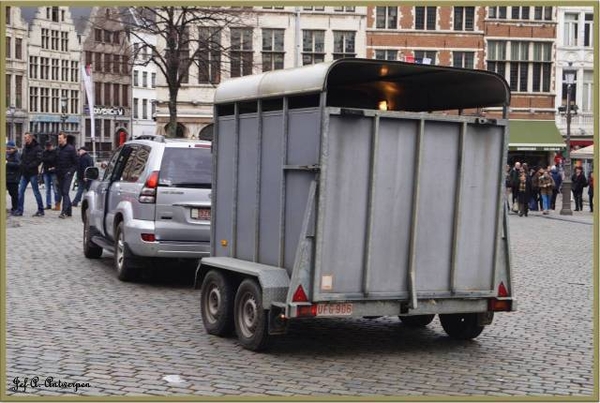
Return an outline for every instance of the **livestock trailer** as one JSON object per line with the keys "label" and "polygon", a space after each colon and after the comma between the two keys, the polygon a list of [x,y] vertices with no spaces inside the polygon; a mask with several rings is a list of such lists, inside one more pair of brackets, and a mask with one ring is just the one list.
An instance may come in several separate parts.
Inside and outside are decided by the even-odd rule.
{"label": "livestock trailer", "polygon": [[[330,317],[397,316],[409,326],[426,326],[437,313],[448,336],[464,339],[476,338],[493,319],[493,312],[514,310],[507,217],[503,201],[503,171],[507,151],[508,129],[506,115],[511,93],[504,79],[493,72],[366,59],[343,59],[331,62],[231,79],[216,88],[214,114],[211,257],[202,259],[196,273],[196,286],[200,286],[201,314],[207,333],[223,336],[235,331],[242,346],[255,351],[264,348],[271,335],[284,334],[290,320]],[[485,118],[480,108],[497,111],[498,118]]]}

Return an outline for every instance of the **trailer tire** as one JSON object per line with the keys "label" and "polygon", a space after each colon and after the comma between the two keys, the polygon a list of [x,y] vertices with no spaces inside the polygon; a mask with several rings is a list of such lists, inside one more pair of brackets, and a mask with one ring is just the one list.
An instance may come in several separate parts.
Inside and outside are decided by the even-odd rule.
{"label": "trailer tire", "polygon": [[403,324],[409,327],[424,327],[430,324],[434,320],[435,316],[433,313],[428,315],[401,316],[399,317]]}
{"label": "trailer tire", "polygon": [[246,279],[241,282],[236,293],[234,307],[234,318],[235,328],[239,342],[244,348],[254,351],[260,351],[266,347],[268,340],[268,311],[264,310],[262,304],[262,290],[255,280],[251,279]]}
{"label": "trailer tire", "polygon": [[210,270],[206,275],[202,283],[201,290],[201,314],[203,323],[207,333],[219,336],[225,336],[231,334],[234,326],[233,315],[234,291],[230,281],[222,272],[215,270]]}
{"label": "trailer tire", "polygon": [[475,338],[483,331],[484,326],[478,324],[477,315],[476,313],[460,313],[456,314],[440,314],[440,321],[445,332],[452,338],[462,340],[467,340]]}

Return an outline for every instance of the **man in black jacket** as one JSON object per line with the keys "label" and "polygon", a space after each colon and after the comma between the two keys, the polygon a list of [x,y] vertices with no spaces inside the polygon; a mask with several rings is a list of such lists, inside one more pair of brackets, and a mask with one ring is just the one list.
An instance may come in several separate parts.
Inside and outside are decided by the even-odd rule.
{"label": "man in black jacket", "polygon": [[87,167],[93,166],[93,158],[87,153],[87,149],[83,146],[78,149],[79,155],[77,173],[77,179],[78,187],[76,195],[72,203],[72,207],[77,207],[82,198],[83,192],[89,190],[90,183],[84,180],[84,174]]}
{"label": "man in black jacket", "polygon": [[7,190],[11,198],[11,214],[15,214],[18,210],[18,189],[20,178],[20,156],[14,141],[8,141],[6,145],[6,180]]}
{"label": "man in black jacket", "polygon": [[74,147],[67,142],[67,136],[64,132],[60,132],[58,136],[58,144],[59,144],[56,162],[56,171],[60,192],[61,190],[62,202],[62,207],[60,216],[58,217],[63,219],[72,215],[72,206],[69,194],[70,187],[73,175],[77,168],[77,155]]}
{"label": "man in black jacket", "polygon": [[28,184],[31,183],[33,192],[37,203],[37,211],[34,215],[35,217],[44,216],[44,208],[41,195],[39,190],[38,183],[39,166],[41,163],[42,148],[41,147],[31,133],[28,132],[24,134],[25,145],[22,152],[20,167],[21,178],[19,185],[19,194],[18,209],[13,215],[18,216],[22,216],[24,211],[24,206],[25,192]]}
{"label": "man in black jacket", "polygon": [[60,210],[61,199],[60,192],[58,188],[56,175],[55,171],[55,167],[57,155],[57,149],[55,149],[51,141],[46,141],[44,150],[42,154],[42,174],[46,190],[46,210],[52,209],[52,190],[54,190],[55,210]]}

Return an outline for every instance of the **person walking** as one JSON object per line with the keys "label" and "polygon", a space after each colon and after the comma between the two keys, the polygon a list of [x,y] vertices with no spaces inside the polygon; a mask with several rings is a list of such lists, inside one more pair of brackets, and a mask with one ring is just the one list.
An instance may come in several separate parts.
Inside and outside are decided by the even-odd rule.
{"label": "person walking", "polygon": [[60,132],[58,136],[58,144],[59,144],[56,162],[56,173],[62,200],[61,213],[58,217],[62,219],[72,216],[72,206],[69,192],[73,175],[77,168],[78,163],[77,158],[77,154],[74,147],[67,142],[67,136],[64,132]]}
{"label": "person walking", "polygon": [[37,212],[32,216],[37,217],[44,216],[44,207],[38,184],[39,166],[41,163],[42,148],[30,132],[24,134],[25,145],[22,152],[20,164],[20,170],[21,176],[19,184],[18,208],[14,215],[17,216],[22,216],[24,211],[25,193],[28,184],[30,183],[37,203]]}
{"label": "person walking", "polygon": [[583,211],[583,192],[584,188],[588,186],[588,182],[583,173],[583,169],[579,166],[575,168],[575,172],[572,176],[572,191],[574,196],[575,202],[575,211]]}
{"label": "person walking", "polygon": [[551,202],[551,209],[555,211],[556,205],[556,201],[558,193],[560,193],[561,189],[562,181],[562,177],[556,166],[552,166],[550,172],[550,174],[553,180],[555,185],[552,191]]}
{"label": "person walking", "polygon": [[519,178],[519,185],[517,188],[517,200],[519,208],[518,213],[520,217],[524,216],[528,217],[529,205],[529,201],[530,203],[532,189],[531,184],[531,180],[528,174],[522,168]]}
{"label": "person walking", "polygon": [[519,184],[519,180],[521,167],[521,163],[517,161],[512,169],[510,174],[512,189],[512,198],[513,208],[516,202],[517,196]]}
{"label": "person walking", "polygon": [[11,208],[10,213],[14,215],[18,210],[18,190],[20,179],[20,156],[14,141],[8,141],[6,145],[6,186],[11,199]]}
{"label": "person walking", "polygon": [[52,209],[52,193],[54,193],[55,206],[54,210],[60,211],[61,197],[57,182],[55,166],[56,165],[57,151],[54,147],[51,141],[46,141],[44,150],[42,153],[42,174],[46,191],[46,210]]}
{"label": "person walking", "polygon": [[85,191],[89,190],[90,182],[85,180],[84,176],[86,168],[94,165],[93,159],[88,153],[86,148],[82,146],[78,149],[79,159],[78,157],[77,180],[78,186],[76,195],[72,203],[72,207],[78,207],[79,202],[80,202],[84,192]]}
{"label": "person walking", "polygon": [[551,202],[552,190],[555,186],[554,181],[551,175],[547,171],[542,168],[538,172],[538,185],[542,202],[542,210],[544,215],[548,215],[550,207]]}
{"label": "person walking", "polygon": [[588,179],[588,192],[589,200],[590,212],[593,212],[593,207],[594,187],[594,182],[593,171],[590,171]]}

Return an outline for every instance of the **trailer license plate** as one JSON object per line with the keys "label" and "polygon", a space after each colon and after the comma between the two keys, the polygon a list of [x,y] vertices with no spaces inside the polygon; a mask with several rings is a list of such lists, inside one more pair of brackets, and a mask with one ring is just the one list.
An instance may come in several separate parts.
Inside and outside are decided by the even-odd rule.
{"label": "trailer license plate", "polygon": [[317,316],[351,316],[353,312],[353,303],[324,303],[322,304],[317,304]]}
{"label": "trailer license plate", "polygon": [[211,219],[211,209],[209,208],[192,208],[191,211],[191,219],[210,221]]}

